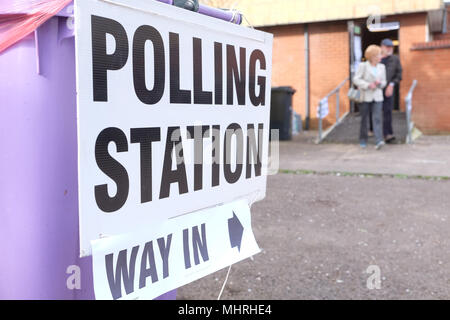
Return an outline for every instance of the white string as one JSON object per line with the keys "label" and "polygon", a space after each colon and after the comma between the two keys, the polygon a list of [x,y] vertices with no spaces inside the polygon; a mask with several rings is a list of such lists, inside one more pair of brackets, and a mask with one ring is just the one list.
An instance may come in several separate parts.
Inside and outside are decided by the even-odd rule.
{"label": "white string", "polygon": [[218,300],[220,300],[221,297],[225,287],[228,280],[228,279],[232,265],[230,265],[228,269],[228,271],[223,284],[221,290],[217,299]]}
{"label": "white string", "polygon": [[238,10],[236,10],[236,7],[239,5],[240,1],[241,0],[236,0],[232,5],[230,9],[228,10],[233,11],[233,16],[230,22],[232,22],[236,23],[235,20],[235,15],[240,14],[245,21],[246,21],[250,28],[254,29],[254,28],[250,22],[248,20],[244,14]]}
{"label": "white string", "polygon": [[249,26],[253,29],[254,29],[253,25],[249,22],[245,15],[241,13],[242,16]]}

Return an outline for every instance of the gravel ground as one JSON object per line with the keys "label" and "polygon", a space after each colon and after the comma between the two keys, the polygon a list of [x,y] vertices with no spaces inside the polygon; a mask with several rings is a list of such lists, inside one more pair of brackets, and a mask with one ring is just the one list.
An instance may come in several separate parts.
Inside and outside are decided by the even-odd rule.
{"label": "gravel ground", "polygon": [[[252,223],[255,236],[262,250],[258,255],[232,266],[231,273],[221,299],[450,299],[450,181],[432,181],[420,179],[413,179],[305,174],[280,174],[268,177],[267,199],[252,206]],[[216,299],[223,283],[227,268],[183,287],[178,290],[178,299]],[[379,266],[381,273],[381,289],[367,289],[367,280],[371,274],[365,272],[370,265]]]}

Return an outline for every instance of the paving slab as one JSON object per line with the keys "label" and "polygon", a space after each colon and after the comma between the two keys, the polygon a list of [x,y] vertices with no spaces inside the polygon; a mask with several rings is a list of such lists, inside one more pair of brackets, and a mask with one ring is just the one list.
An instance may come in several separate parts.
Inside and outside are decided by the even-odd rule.
{"label": "paving slab", "polygon": [[373,145],[369,145],[366,149],[362,149],[356,144],[332,144],[328,143],[317,145],[313,142],[316,137],[316,132],[311,131],[297,136],[291,141],[280,141],[279,169],[288,170],[310,170],[323,172],[330,171],[337,171],[363,173],[393,174],[433,176],[439,177],[443,176],[450,177],[450,136],[421,136],[412,144],[401,144],[387,145],[380,150],[375,150]]}

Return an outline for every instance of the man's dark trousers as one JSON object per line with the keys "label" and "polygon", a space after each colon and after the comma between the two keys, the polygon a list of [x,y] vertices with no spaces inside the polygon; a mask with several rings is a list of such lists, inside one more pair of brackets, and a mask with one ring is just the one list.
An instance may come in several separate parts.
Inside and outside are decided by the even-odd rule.
{"label": "man's dark trousers", "polygon": [[385,137],[389,135],[393,135],[392,120],[393,102],[393,95],[387,98],[384,94],[383,109],[383,133]]}

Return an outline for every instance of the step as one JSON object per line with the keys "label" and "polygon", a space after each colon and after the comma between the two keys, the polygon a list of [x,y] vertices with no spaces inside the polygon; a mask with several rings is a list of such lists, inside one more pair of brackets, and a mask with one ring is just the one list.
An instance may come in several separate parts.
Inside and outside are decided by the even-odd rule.
{"label": "step", "polygon": [[[360,115],[357,113],[353,114],[350,114],[342,120],[342,122],[335,127],[325,138],[322,142],[325,143],[334,143],[355,144],[359,143],[359,135],[361,119]],[[395,143],[405,143],[406,141],[407,132],[406,113],[402,112],[395,111],[392,115],[393,121],[393,126],[394,134],[396,138]],[[374,142],[374,138],[370,136],[369,143]]]}

